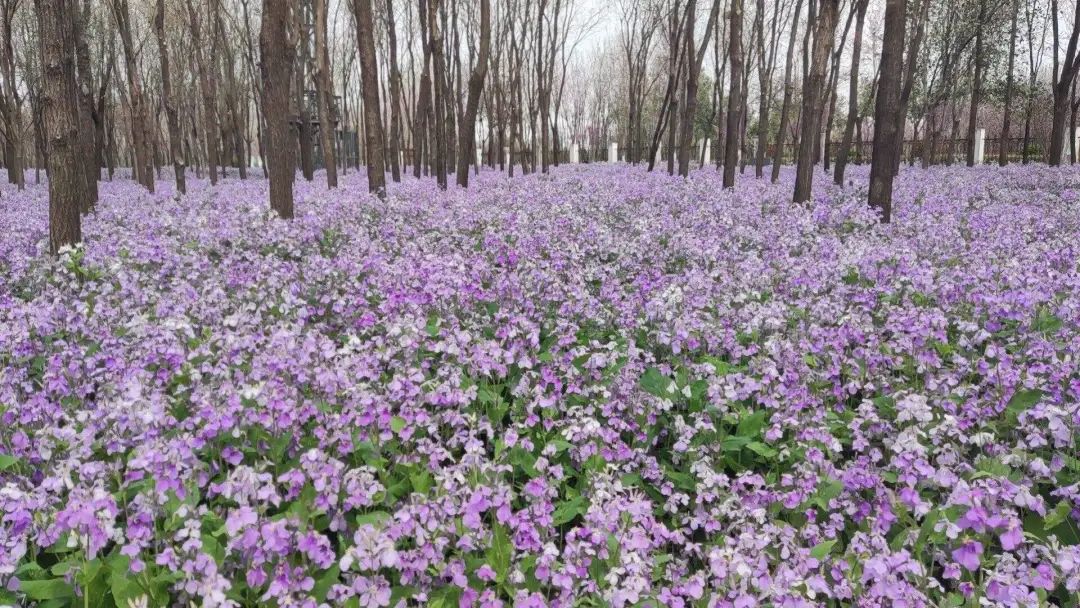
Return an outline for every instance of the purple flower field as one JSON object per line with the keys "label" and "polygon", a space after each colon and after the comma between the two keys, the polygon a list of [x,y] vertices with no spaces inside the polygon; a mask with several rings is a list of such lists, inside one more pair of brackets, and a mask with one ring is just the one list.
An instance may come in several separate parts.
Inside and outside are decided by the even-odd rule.
{"label": "purple flower field", "polygon": [[[295,221],[278,221],[268,208],[265,180],[195,182],[178,202],[165,182],[155,197],[128,180],[103,184],[99,208],[83,222],[86,245],[51,259],[47,254],[47,188],[0,192],[0,606],[515,606],[528,607],[1077,606],[1080,578],[1080,170],[1044,167],[903,169],[897,179],[894,223],[881,227],[865,204],[864,188],[834,189],[822,173],[813,207],[791,206],[791,172],[776,187],[745,174],[732,192],[710,168],[683,180],[624,166],[564,166],[545,176],[480,175],[471,190],[438,191],[431,179],[391,184],[389,201],[370,198],[363,176],[351,172],[336,192],[299,180]],[[851,167],[852,181],[865,185],[866,168]]]}

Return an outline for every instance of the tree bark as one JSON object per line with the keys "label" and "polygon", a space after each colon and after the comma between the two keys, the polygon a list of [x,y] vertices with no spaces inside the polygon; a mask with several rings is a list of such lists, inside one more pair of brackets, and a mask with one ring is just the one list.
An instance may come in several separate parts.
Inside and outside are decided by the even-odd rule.
{"label": "tree bark", "polygon": [[438,19],[438,10],[442,0],[429,0],[428,9],[428,27],[432,52],[433,78],[434,139],[435,137],[434,165],[438,187],[445,190],[447,186],[447,163],[446,118],[446,88],[444,42],[442,31]]}
{"label": "tree bark", "polygon": [[153,194],[154,191],[154,177],[149,114],[138,67],[138,58],[131,31],[129,6],[127,0],[112,0],[111,5],[123,47],[132,113],[132,124],[135,177],[137,181]]}
{"label": "tree bark", "polygon": [[974,71],[970,101],[967,134],[968,143],[967,150],[967,166],[973,167],[976,161],[975,154],[975,141],[977,126],[979,104],[981,104],[983,72],[984,29],[986,0],[979,0],[978,7],[978,17],[974,51]]}
{"label": "tree bark", "polygon": [[464,116],[459,125],[459,133],[457,163],[457,184],[463,187],[467,187],[469,178],[469,159],[474,155],[471,151],[475,143],[475,125],[477,112],[487,72],[490,50],[491,28],[491,19],[490,0],[480,0],[480,39],[477,59],[469,78],[468,89],[468,98]]}
{"label": "tree bark", "polygon": [[685,59],[688,63],[684,110],[682,115],[681,134],[679,152],[679,174],[684,177],[688,177],[690,162],[690,153],[694,137],[693,129],[697,105],[698,84],[702,63],[719,13],[720,1],[714,0],[709,19],[707,23],[704,38],[699,48],[695,50],[694,26],[696,6],[696,0],[690,0],[687,9],[687,21],[685,39]]}
{"label": "tree bark", "polygon": [[162,101],[165,108],[169,142],[169,150],[174,172],[177,195],[182,195],[186,193],[186,184],[184,160],[182,149],[178,110],[176,100],[172,88],[172,82],[170,61],[165,34],[165,0],[157,0],[154,21],[154,28],[160,59],[162,90]]}
{"label": "tree bark", "polygon": [[271,207],[282,219],[290,219],[294,216],[293,187],[295,172],[291,151],[289,116],[289,101],[293,66],[295,62],[295,31],[291,31],[291,19],[288,0],[262,0],[262,23],[260,33],[260,66],[263,86],[262,99],[266,124],[266,148]]}
{"label": "tree bark", "polygon": [[859,68],[861,60],[861,49],[866,12],[870,0],[857,0],[855,29],[853,37],[853,43],[851,69],[849,80],[849,97],[848,110],[843,137],[836,155],[834,173],[834,184],[842,186],[850,152],[856,124],[859,117]]}
{"label": "tree bark", "polygon": [[838,8],[839,0],[821,0],[816,26],[809,74],[804,86],[802,110],[800,121],[800,136],[793,201],[800,204],[810,200],[811,195],[816,147],[819,139],[825,80],[826,65],[834,43],[834,37],[839,13]]}
{"label": "tree bark", "polygon": [[1008,165],[1008,143],[1010,134],[1011,118],[1011,108],[1014,84],[1014,72],[1019,5],[1019,0],[1014,0],[1010,31],[1010,39],[1004,103],[1003,110],[1003,120],[1001,134],[999,140],[998,162],[1001,167]]}
{"label": "tree bark", "polygon": [[47,140],[50,251],[55,255],[62,247],[78,243],[81,239],[80,196],[83,192],[84,175],[83,166],[78,160],[79,148],[79,120],[73,46],[71,15],[75,14],[75,8],[66,0],[35,0],[41,47],[42,73],[41,105]]}
{"label": "tree bark", "polygon": [[378,87],[379,78],[377,68],[371,0],[354,0],[353,4],[357,31],[357,40],[359,45],[365,133],[365,153],[367,164],[368,183],[369,191],[382,198],[386,193],[385,159]]}
{"label": "tree bark", "polygon": [[797,0],[793,15],[791,30],[789,34],[784,80],[784,95],[781,107],[780,120],[776,141],[771,170],[771,183],[778,182],[783,156],[783,150],[790,119],[790,107],[793,103],[794,91],[794,85],[792,81],[792,75],[794,64],[794,54],[796,46],[799,18],[802,4],[802,0]]}
{"label": "tree bark", "polygon": [[333,102],[333,79],[330,67],[327,39],[327,0],[314,0],[316,69],[315,80],[317,87],[320,141],[328,188],[338,187],[337,163],[335,151],[335,136],[337,119]]}
{"label": "tree bark", "polygon": [[[906,20],[906,0],[886,0],[884,34],[880,64],[880,77],[875,105],[874,132],[870,174],[869,205],[880,212],[882,223],[889,223],[891,218],[893,181],[898,163],[896,159],[900,151],[894,140],[902,136],[900,127],[903,122],[901,97],[902,93],[901,71],[903,66],[903,54]],[[915,57],[909,57],[909,61],[913,61]]]}
{"label": "tree bark", "polygon": [[742,119],[743,95],[742,85],[743,63],[742,40],[743,8],[743,0],[731,0],[729,11],[729,59],[731,67],[731,84],[729,90],[723,176],[723,188],[734,188],[736,166],[738,162],[740,142],[739,136]]}
{"label": "tree bark", "polygon": [[390,78],[390,93],[387,112],[390,116],[389,135],[389,166],[391,173],[391,177],[394,182],[400,182],[401,176],[400,156],[402,136],[401,76],[398,61],[396,26],[393,0],[387,0],[386,4],[388,45]]}

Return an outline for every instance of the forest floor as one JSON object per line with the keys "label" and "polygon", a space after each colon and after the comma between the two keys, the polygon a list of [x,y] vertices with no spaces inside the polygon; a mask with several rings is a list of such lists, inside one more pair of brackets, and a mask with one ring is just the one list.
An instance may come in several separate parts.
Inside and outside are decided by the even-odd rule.
{"label": "forest floor", "polygon": [[1035,167],[904,169],[897,181],[893,224],[880,226],[865,205],[866,168],[850,167],[852,187],[837,190],[821,172],[813,205],[792,206],[790,171],[775,187],[747,172],[729,192],[710,168],[683,180],[628,167],[572,166],[513,180],[485,171],[470,190],[437,191],[431,179],[392,184],[386,202],[369,197],[362,174],[350,173],[336,191],[297,179],[297,218],[286,223],[270,214],[266,181],[229,179],[214,188],[193,179],[191,194],[176,201],[167,182],[152,196],[127,180],[102,184],[100,204],[83,222],[85,246],[48,258],[46,187],[0,190],[0,604],[163,606],[195,600],[203,605],[489,606],[881,606],[1076,605],[1080,572],[1080,169]]}

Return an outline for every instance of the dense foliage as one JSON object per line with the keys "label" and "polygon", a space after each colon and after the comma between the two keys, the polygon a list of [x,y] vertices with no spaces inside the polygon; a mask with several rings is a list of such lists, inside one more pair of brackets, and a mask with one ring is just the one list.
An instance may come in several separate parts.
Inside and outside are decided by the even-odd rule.
{"label": "dense foliage", "polygon": [[337,192],[299,183],[296,220],[279,221],[267,210],[265,181],[232,179],[173,201],[165,183],[154,197],[129,181],[104,184],[98,209],[84,220],[85,245],[54,260],[45,255],[46,191],[40,186],[0,197],[0,604],[107,606],[388,606],[875,606],[1076,605],[1080,582],[1080,461],[1076,457],[1080,410],[1080,173],[1068,168],[905,169],[898,178],[894,224],[878,226],[858,189],[821,191],[811,208],[790,205],[790,180],[774,187],[744,175],[735,191],[723,191],[714,170],[698,171],[687,182],[630,168],[577,166],[515,180],[484,173],[471,191],[438,192],[430,181],[407,180],[384,202],[368,197],[364,179],[352,173]]}

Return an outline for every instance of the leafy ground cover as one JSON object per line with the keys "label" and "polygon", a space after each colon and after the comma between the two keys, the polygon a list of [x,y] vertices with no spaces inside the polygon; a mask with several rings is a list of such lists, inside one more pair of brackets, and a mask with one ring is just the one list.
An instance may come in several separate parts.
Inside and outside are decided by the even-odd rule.
{"label": "leafy ground cover", "polygon": [[335,192],[300,183],[297,220],[282,223],[267,212],[265,182],[230,180],[213,189],[199,182],[184,200],[149,196],[127,181],[103,185],[101,205],[84,223],[87,244],[52,261],[45,256],[45,188],[0,195],[0,603],[51,606],[632,606],[1075,606],[1080,585],[1080,404],[1080,173],[1068,168],[904,169],[898,181],[895,223],[877,226],[858,191],[823,188],[812,207],[791,207],[789,183],[773,187],[748,177],[726,193],[711,169],[677,180],[636,169],[592,166],[511,180],[485,173],[472,191],[440,193],[427,181],[407,181],[385,203],[369,198],[355,173]]}

